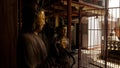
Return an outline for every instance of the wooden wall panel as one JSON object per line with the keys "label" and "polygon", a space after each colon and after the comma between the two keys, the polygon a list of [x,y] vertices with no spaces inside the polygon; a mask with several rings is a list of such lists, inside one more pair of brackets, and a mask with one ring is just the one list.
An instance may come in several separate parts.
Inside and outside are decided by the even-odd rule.
{"label": "wooden wall panel", "polygon": [[18,20],[17,15],[17,7],[18,9],[17,4],[17,0],[0,0],[0,55],[1,53],[0,57],[0,61],[1,65],[0,63],[0,68],[16,68],[16,49],[17,35],[17,18]]}

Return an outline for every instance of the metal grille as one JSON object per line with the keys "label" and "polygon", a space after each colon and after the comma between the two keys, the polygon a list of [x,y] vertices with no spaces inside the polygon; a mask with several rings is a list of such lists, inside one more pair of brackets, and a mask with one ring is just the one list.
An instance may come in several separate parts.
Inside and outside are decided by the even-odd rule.
{"label": "metal grille", "polygon": [[[81,20],[82,30],[83,28],[82,33],[82,42],[81,46],[82,44],[80,51],[79,49],[80,53],[81,51],[80,60],[81,58],[79,67],[82,68],[120,68],[120,13],[119,15],[120,11],[120,7],[112,7],[114,8],[109,8],[108,11],[109,13],[107,18],[108,20],[107,24],[108,26],[106,29],[105,23],[106,23],[104,19],[105,19],[105,17],[101,9],[90,10],[86,10],[87,12],[91,12],[91,10],[94,15],[95,13],[95,15],[87,17],[83,17],[81,18],[86,18],[87,22]],[[104,32],[107,31],[107,34]],[[106,49],[107,46],[107,51]],[[107,41],[107,45],[106,43]]]}

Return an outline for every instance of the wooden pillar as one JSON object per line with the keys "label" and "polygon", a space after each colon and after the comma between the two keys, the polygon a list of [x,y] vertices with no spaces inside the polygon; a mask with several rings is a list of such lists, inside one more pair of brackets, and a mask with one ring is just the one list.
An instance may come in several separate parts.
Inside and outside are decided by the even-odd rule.
{"label": "wooden pillar", "polygon": [[83,33],[82,28],[82,21],[81,23],[82,16],[81,12],[83,8],[84,7],[79,7],[79,25],[78,32],[79,30],[78,35],[78,68],[80,68],[81,64],[81,54],[82,42],[82,35],[83,37],[82,33],[83,35],[82,31]]}
{"label": "wooden pillar", "polygon": [[108,2],[109,4],[108,0],[105,0],[105,19],[104,17],[105,22],[104,29],[105,27],[104,38],[104,47],[103,45],[104,49],[103,47],[104,51],[103,49],[102,53],[105,53],[103,54],[105,58],[105,68],[107,68],[107,46],[108,38],[107,40],[108,34]]}
{"label": "wooden pillar", "polygon": [[68,19],[67,23],[68,21],[67,32],[68,36],[70,45],[69,47],[71,51],[71,28],[72,16],[72,10],[71,6],[72,0],[67,0],[67,21]]}

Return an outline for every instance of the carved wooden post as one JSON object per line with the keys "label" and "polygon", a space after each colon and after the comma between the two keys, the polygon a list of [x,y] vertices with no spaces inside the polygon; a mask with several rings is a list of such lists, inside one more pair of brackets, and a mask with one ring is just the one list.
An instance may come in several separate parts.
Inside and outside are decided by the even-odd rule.
{"label": "carved wooden post", "polygon": [[70,43],[69,41],[70,45],[69,47],[71,51],[71,27],[72,15],[72,10],[71,6],[72,0],[67,0],[67,18],[68,22],[67,31],[68,36]]}

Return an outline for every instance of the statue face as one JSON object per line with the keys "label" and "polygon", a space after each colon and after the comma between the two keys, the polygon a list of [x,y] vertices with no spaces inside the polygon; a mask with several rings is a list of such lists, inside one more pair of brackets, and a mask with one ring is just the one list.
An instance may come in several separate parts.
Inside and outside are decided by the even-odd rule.
{"label": "statue face", "polygon": [[62,30],[62,34],[63,36],[67,36],[67,27],[63,27]]}
{"label": "statue face", "polygon": [[42,30],[45,24],[45,15],[44,11],[41,11],[38,16],[37,22],[39,25],[38,32]]}

